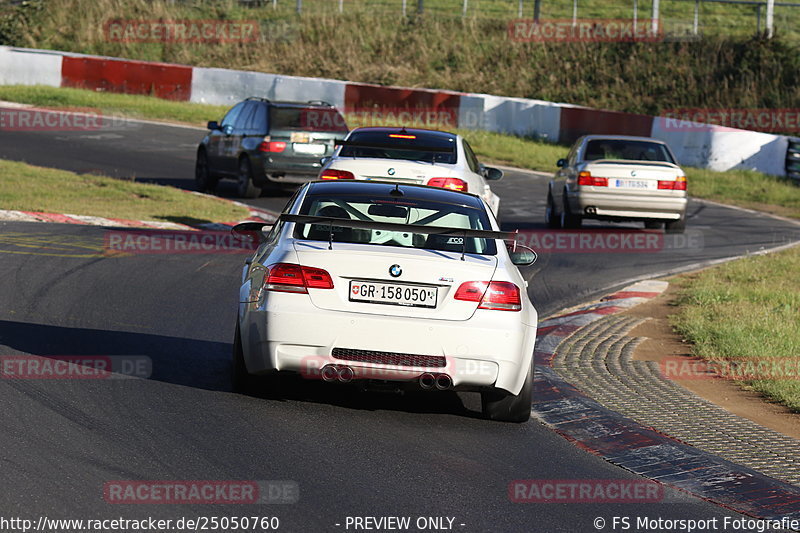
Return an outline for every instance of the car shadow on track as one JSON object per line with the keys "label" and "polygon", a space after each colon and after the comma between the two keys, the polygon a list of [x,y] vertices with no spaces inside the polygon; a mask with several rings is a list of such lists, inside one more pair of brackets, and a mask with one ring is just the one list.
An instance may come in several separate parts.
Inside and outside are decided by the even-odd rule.
{"label": "car shadow on track", "polygon": [[291,401],[326,404],[348,409],[374,411],[382,410],[434,414],[450,414],[472,418],[481,418],[480,403],[476,393],[457,393],[453,391],[424,391],[412,386],[397,387],[390,383],[380,382],[325,383],[317,379],[308,379],[291,374],[262,378],[255,389],[249,392],[247,396],[266,402],[282,402]]}
{"label": "car shadow on track", "polygon": [[[208,341],[142,333],[70,327],[0,320],[0,360],[5,356],[33,355],[48,358],[58,358],[78,356],[109,357],[115,370],[118,362],[147,359],[149,376],[137,371],[130,373],[135,377],[206,390],[222,392],[231,392],[231,355],[232,347],[231,343]],[[362,383],[350,384],[327,383],[291,375],[281,376],[278,388],[272,386],[276,380],[262,379],[264,386],[244,397],[270,403],[299,402],[326,404],[348,409],[376,411],[385,410],[418,413],[432,413],[453,414],[473,418],[481,415],[466,406],[474,402],[462,400],[467,395],[446,391],[413,391],[377,390],[373,387],[363,390]],[[36,379],[37,375],[31,375],[26,379]],[[3,378],[14,378],[3,373]],[[53,375],[41,378],[53,379]]]}

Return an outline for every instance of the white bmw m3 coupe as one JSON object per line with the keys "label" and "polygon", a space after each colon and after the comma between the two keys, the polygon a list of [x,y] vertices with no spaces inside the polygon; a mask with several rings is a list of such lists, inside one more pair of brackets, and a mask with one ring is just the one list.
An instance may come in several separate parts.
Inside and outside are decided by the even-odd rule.
{"label": "white bmw m3 coupe", "polygon": [[530,265],[536,258],[535,251],[513,244],[514,234],[501,232],[481,196],[434,187],[370,181],[316,181],[300,187],[269,232],[260,223],[246,222],[234,227],[234,233],[257,232],[262,242],[243,270],[233,355],[233,387],[242,392],[265,385],[264,374],[278,380],[286,372],[326,381],[379,380],[422,389],[481,392],[483,412],[489,419],[522,422],[530,417],[532,386],[532,358],[537,328],[537,313],[527,295],[527,284],[516,265]]}

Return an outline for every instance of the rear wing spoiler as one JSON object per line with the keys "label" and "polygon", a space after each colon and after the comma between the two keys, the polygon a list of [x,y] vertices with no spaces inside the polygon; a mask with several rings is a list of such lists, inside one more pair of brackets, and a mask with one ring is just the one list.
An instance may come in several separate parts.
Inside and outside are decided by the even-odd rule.
{"label": "rear wing spoiler", "polygon": [[335,145],[347,146],[365,148],[385,149],[403,151],[419,151],[450,154],[455,152],[455,142],[451,148],[435,147],[431,146],[417,145],[413,146],[387,143],[373,143],[345,140],[336,140]]}
{"label": "rear wing spoiler", "polygon": [[[358,229],[363,229],[393,231],[432,235],[448,235],[477,238],[506,240],[515,241],[517,233],[488,230],[479,230],[467,228],[461,228],[426,226],[410,224],[368,221],[306,215],[300,215],[284,213],[279,216],[277,223],[282,221],[303,224],[317,224],[330,226],[328,248],[332,250],[333,234],[333,227],[344,227]],[[258,231],[272,224],[265,222],[242,222],[231,229],[232,234],[243,235]],[[462,260],[465,253],[467,239],[463,239]]]}

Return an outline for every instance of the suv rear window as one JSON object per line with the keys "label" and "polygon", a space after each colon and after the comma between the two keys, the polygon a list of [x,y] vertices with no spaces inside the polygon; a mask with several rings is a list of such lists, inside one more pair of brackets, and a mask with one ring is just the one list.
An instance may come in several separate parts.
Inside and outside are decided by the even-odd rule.
{"label": "suv rear window", "polygon": [[325,132],[348,133],[348,129],[344,118],[336,109],[321,107],[275,107],[270,108],[270,122],[272,130],[291,130]]}
{"label": "suv rear window", "polygon": [[[457,162],[456,139],[455,135],[449,135],[414,132],[409,133],[401,131],[357,131],[352,133],[347,142],[355,144],[342,146],[339,157],[362,157],[421,161],[431,163],[455,164]],[[359,143],[373,146],[358,146]],[[404,149],[392,149],[396,146]],[[435,151],[425,149],[432,147]]]}

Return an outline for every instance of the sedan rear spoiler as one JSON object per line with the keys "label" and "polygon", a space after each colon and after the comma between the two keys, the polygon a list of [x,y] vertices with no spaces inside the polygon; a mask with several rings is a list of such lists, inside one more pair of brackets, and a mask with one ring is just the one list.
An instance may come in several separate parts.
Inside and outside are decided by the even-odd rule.
{"label": "sedan rear spoiler", "polygon": [[[462,243],[462,261],[464,257],[466,245],[466,237],[506,240],[514,241],[516,237],[516,232],[507,232],[488,230],[479,230],[468,228],[460,228],[429,226],[411,224],[368,221],[306,215],[300,215],[284,213],[280,215],[277,223],[283,221],[304,224],[320,224],[329,226],[329,249],[332,249],[333,235],[333,227],[344,227],[348,228],[393,231],[398,231],[421,234],[434,235],[451,235],[465,237]],[[258,231],[272,224],[264,222],[244,222],[232,227],[231,232],[237,235],[245,235]]]}

